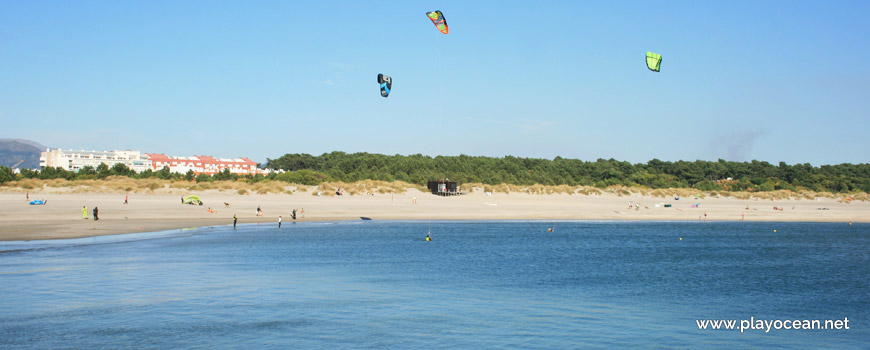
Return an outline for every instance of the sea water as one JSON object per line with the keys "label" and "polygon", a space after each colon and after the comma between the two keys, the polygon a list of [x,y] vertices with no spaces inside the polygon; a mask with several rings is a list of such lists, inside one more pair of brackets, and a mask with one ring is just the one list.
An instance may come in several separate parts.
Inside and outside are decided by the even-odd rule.
{"label": "sea water", "polygon": [[[9,348],[340,348],[866,348],[870,342],[870,258],[870,225],[841,223],[719,222],[546,222],[542,221],[404,222],[363,221],[338,223],[261,224],[70,240],[0,243],[0,347]],[[849,319],[849,330],[701,330],[697,320],[840,320]],[[423,240],[431,230],[432,242]]]}

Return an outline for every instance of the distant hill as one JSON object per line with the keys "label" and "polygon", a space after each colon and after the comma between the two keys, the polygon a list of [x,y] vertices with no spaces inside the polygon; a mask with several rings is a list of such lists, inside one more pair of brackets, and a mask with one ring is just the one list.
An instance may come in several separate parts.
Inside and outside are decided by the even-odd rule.
{"label": "distant hill", "polygon": [[0,139],[0,166],[6,166],[11,167],[23,160],[24,162],[17,166],[20,168],[39,169],[39,159],[41,152],[45,151],[46,147],[34,141],[19,139]]}

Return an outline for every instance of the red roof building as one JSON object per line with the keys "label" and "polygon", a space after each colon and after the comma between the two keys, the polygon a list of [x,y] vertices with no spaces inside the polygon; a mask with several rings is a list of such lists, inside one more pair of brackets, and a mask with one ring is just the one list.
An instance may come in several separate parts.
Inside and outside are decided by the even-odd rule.
{"label": "red roof building", "polygon": [[146,153],[150,160],[154,171],[158,171],[168,166],[170,171],[184,174],[191,170],[196,174],[205,174],[212,175],[227,169],[233,174],[244,175],[252,175],[266,173],[258,169],[256,162],[244,157],[231,159],[221,158],[216,158],[209,156],[203,156],[181,157],[174,156],[170,157],[164,154]]}

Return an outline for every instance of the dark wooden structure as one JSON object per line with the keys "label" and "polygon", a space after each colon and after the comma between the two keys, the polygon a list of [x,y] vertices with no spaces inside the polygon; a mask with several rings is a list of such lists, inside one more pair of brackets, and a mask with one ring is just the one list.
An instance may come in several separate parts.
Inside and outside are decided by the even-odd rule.
{"label": "dark wooden structure", "polygon": [[427,187],[434,195],[448,196],[461,195],[466,193],[459,191],[459,187],[455,181],[443,180],[430,180]]}

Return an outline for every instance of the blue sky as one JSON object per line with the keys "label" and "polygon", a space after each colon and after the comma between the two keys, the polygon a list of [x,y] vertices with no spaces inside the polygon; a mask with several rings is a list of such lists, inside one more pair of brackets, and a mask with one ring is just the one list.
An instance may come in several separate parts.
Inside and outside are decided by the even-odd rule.
{"label": "blue sky", "polygon": [[[259,162],[288,153],[361,152],[397,154],[516,156],[546,158],[558,156],[588,160],[611,158],[637,163],[651,160],[758,160],[816,164],[870,163],[870,1],[662,1],[321,1],[0,1],[0,138],[28,138],[52,147],[96,149],[133,149],[177,155],[247,156]],[[424,12],[442,9],[451,31],[447,36],[437,31]],[[662,72],[656,74],[645,69],[644,55],[647,50],[663,54]],[[378,95],[377,73],[393,76],[393,92],[386,100]]]}

